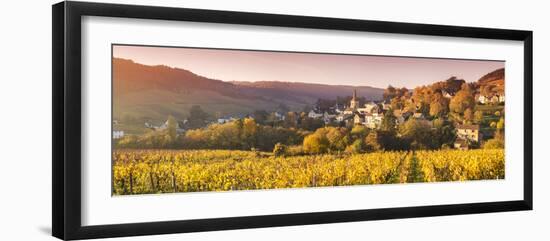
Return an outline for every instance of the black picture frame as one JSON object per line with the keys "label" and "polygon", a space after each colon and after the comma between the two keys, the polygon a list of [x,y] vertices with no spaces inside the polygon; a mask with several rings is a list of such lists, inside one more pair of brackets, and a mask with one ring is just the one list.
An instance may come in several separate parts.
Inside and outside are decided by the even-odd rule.
{"label": "black picture frame", "polygon": [[[533,83],[532,78],[533,56],[532,31],[498,29],[406,23],[269,14],[145,6],[79,2],[61,2],[52,6],[52,22],[53,26],[52,41],[53,116],[52,125],[53,136],[52,163],[52,230],[53,236],[63,239],[80,239],[159,234],[282,226],[421,217],[511,211],[532,210],[533,199],[532,178],[532,149]],[[524,187],[523,199],[498,202],[470,203],[459,204],[361,210],[347,210],[328,212],[304,213],[190,220],[154,222],[141,222],[137,219],[135,223],[92,226],[82,226],[81,221],[81,96],[81,20],[82,16],[95,16],[183,21],[305,28],[317,29],[358,31],[435,36],[443,36],[524,41]]]}

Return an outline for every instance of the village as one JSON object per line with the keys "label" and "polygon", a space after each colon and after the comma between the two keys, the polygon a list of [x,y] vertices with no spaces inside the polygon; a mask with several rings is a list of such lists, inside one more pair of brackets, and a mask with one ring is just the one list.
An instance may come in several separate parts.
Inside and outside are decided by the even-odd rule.
{"label": "village", "polygon": [[[305,119],[309,119],[315,121],[320,124],[317,128],[324,126],[334,126],[347,127],[351,128],[358,125],[364,126],[372,130],[376,130],[380,129],[384,120],[388,114],[392,115],[395,126],[401,125],[410,119],[412,119],[427,126],[433,127],[433,118],[427,116],[419,110],[413,111],[400,109],[394,110],[389,101],[380,100],[378,101],[366,101],[362,105],[355,89],[348,104],[335,104],[327,108],[323,108],[318,105],[313,106],[309,112],[290,112],[274,111],[270,113],[257,111],[253,113],[245,115],[226,116],[215,118],[211,118],[202,120],[205,126],[213,124],[225,124],[239,119],[250,118],[256,119],[261,124],[267,123],[269,119],[271,124],[278,123],[290,123],[290,126],[296,127]],[[479,123],[474,124],[460,121],[454,123],[456,137],[453,147],[457,149],[469,149],[473,147],[478,147],[483,140],[483,134]],[[496,94],[491,96],[476,94],[475,99],[477,105],[502,105],[505,101],[505,96]],[[184,134],[187,130],[191,129],[188,119],[177,120],[176,131],[178,135]],[[143,126],[154,131],[160,131],[168,129],[168,120],[160,125],[155,125],[150,122],[145,122]],[[119,123],[116,119],[113,123],[113,139],[119,139],[125,136],[124,131],[116,128]],[[447,99],[452,99],[454,95],[445,91],[442,96]],[[265,121],[259,121],[261,119],[265,119]],[[263,116],[259,116],[261,112]]]}

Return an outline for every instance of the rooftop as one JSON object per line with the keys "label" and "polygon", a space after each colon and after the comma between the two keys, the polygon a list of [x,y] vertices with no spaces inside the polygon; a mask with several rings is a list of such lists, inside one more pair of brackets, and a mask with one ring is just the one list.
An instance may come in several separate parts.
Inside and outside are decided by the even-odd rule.
{"label": "rooftop", "polygon": [[478,130],[480,129],[479,125],[457,125],[456,128],[459,129],[463,129]]}

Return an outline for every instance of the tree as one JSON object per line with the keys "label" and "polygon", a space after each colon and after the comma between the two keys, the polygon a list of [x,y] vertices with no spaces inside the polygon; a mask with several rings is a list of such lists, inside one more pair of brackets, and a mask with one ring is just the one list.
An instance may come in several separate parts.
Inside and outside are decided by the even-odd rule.
{"label": "tree", "polygon": [[478,124],[482,123],[484,115],[483,117],[483,111],[479,110],[478,110],[474,112],[474,122]]}
{"label": "tree", "polygon": [[328,149],[329,145],[329,143],[325,136],[320,134],[316,132],[305,137],[303,143],[303,147],[304,151],[311,154],[326,153]]}
{"label": "tree", "polygon": [[306,115],[304,115],[301,117],[300,124],[300,128],[304,129],[305,130],[314,131],[324,126],[324,121],[321,119],[317,119],[311,118]]}
{"label": "tree", "polygon": [[455,140],[456,134],[455,127],[450,121],[440,118],[433,120],[433,125],[435,129],[433,132],[433,140],[434,146],[432,147],[439,147],[452,146]]}
{"label": "tree", "polygon": [[365,144],[366,150],[371,152],[373,151],[377,151],[382,149],[382,147],[379,142],[379,137],[377,132],[376,131],[372,131],[366,136],[365,140]]}
{"label": "tree", "polygon": [[287,112],[284,121],[284,126],[288,128],[296,128],[297,126],[299,117],[298,116],[296,112]]}
{"label": "tree", "polygon": [[474,119],[474,115],[473,114],[472,109],[469,108],[464,111],[464,119],[466,122],[470,122]]}
{"label": "tree", "polygon": [[430,104],[429,114],[432,116],[436,117],[440,117],[445,115],[448,111],[448,107],[449,103],[447,99],[442,96],[441,93],[435,93]]}
{"label": "tree", "polygon": [[269,115],[269,113],[267,111],[263,110],[257,110],[253,112],[253,116],[255,120],[258,124],[264,125]]}
{"label": "tree", "polygon": [[329,143],[329,151],[337,151],[337,152],[345,150],[346,146],[350,143],[350,139],[345,128],[329,127],[326,128],[326,137]]}
{"label": "tree", "polygon": [[505,123],[504,118],[500,118],[496,125],[496,128],[500,130],[503,130],[505,125]]}
{"label": "tree", "polygon": [[397,128],[396,127],[397,120],[393,113],[393,111],[391,108],[384,113],[384,117],[382,120],[380,128],[383,131],[393,131]]}
{"label": "tree", "polygon": [[473,92],[468,84],[464,83],[461,90],[457,92],[455,96],[451,99],[449,106],[450,110],[455,113],[459,114],[463,114],[467,109],[473,109],[475,106],[475,101],[474,97]]}
{"label": "tree", "polygon": [[350,134],[351,134],[354,139],[361,139],[365,137],[368,133],[368,128],[362,125],[355,125],[352,129]]}
{"label": "tree", "polygon": [[352,153],[356,154],[364,152],[365,146],[363,139],[356,139],[352,144],[347,147],[346,147],[345,151],[348,153]]}
{"label": "tree", "polygon": [[429,124],[426,120],[417,120],[413,118],[409,118],[404,124],[399,127],[399,132],[404,139],[408,141],[413,149],[429,149],[433,148],[433,138],[431,130],[431,126]]}
{"label": "tree", "polygon": [[413,113],[417,111],[417,104],[413,101],[411,99],[407,99],[409,100],[404,101],[404,110],[409,112]]}
{"label": "tree", "polygon": [[176,119],[171,115],[169,115],[167,121],[167,126],[168,134],[171,140],[174,141],[176,140],[177,134],[177,124],[178,126]]}
{"label": "tree", "polygon": [[394,98],[392,99],[391,100],[390,105],[392,109],[399,110],[403,109],[405,106],[403,100],[400,98]]}
{"label": "tree", "polygon": [[287,152],[287,146],[279,142],[274,146],[273,151],[274,156],[278,157],[281,156],[285,156]]}
{"label": "tree", "polygon": [[459,79],[453,76],[445,81],[444,86],[445,91],[446,91],[449,93],[453,94],[459,91],[465,82],[463,79]]}
{"label": "tree", "polygon": [[483,146],[484,149],[500,149],[504,148],[504,141],[500,139],[498,139],[494,138],[496,139],[491,139],[484,143]]}
{"label": "tree", "polygon": [[384,90],[383,95],[384,100],[388,101],[393,99],[396,95],[396,89],[392,86],[390,85]]}
{"label": "tree", "polygon": [[191,107],[190,111],[190,115],[188,119],[188,124],[189,128],[194,129],[199,128],[205,126],[206,123],[209,117],[208,113],[204,112],[200,106],[199,105],[195,105]]}
{"label": "tree", "polygon": [[258,131],[258,127],[254,119],[250,118],[245,118],[242,122],[242,139],[244,143],[243,148],[247,149],[255,147],[257,133]]}

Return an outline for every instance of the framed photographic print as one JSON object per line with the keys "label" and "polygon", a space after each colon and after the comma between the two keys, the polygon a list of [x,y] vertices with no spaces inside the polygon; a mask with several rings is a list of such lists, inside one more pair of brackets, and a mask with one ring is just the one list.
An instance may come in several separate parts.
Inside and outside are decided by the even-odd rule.
{"label": "framed photographic print", "polygon": [[526,210],[532,210],[532,31],[527,31],[222,11],[80,2],[67,1],[53,5],[53,235],[62,239],[78,239],[234,229]]}

